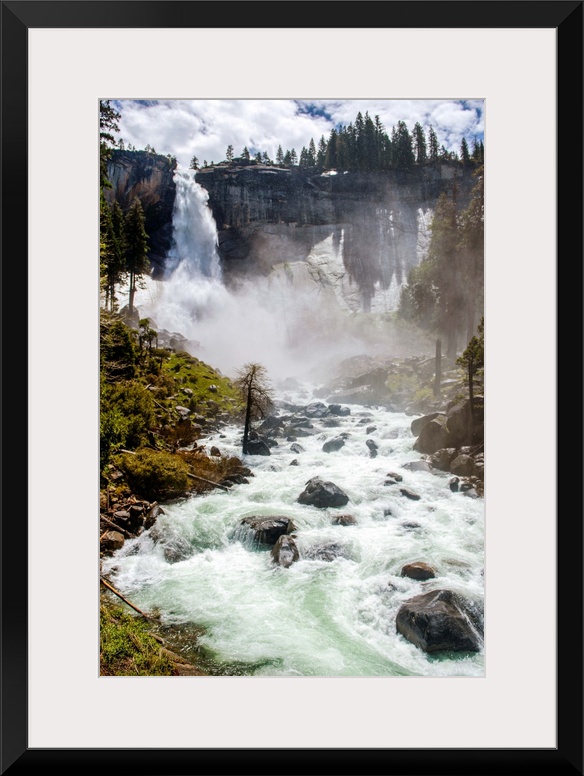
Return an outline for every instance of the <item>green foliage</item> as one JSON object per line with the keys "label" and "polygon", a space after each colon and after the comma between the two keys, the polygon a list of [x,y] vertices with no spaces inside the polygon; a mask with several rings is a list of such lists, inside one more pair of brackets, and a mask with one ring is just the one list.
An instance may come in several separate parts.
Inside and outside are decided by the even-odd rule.
{"label": "green foliage", "polygon": [[137,372],[137,351],[133,331],[127,326],[117,316],[109,314],[105,311],[101,311],[100,322],[100,365],[103,376],[110,382],[119,379],[128,379],[134,377]]}
{"label": "green foliage", "polygon": [[484,317],[482,317],[477,328],[477,334],[472,337],[462,355],[458,358],[456,362],[463,370],[463,379],[468,386],[476,377],[483,375],[484,365]]}
{"label": "green foliage", "polygon": [[111,105],[110,100],[100,100],[100,116],[99,120],[100,138],[100,188],[110,188],[111,184],[107,178],[107,162],[111,155],[111,150],[115,143],[115,139],[112,133],[119,131],[118,122],[121,116]]}
{"label": "green foliage", "polygon": [[133,301],[138,279],[143,275],[149,273],[150,269],[148,257],[148,236],[145,230],[145,215],[140,200],[135,198],[125,217],[124,226],[124,268],[129,277],[129,311],[133,313]]}
{"label": "green foliage", "polygon": [[100,610],[100,676],[172,676],[174,672],[168,657],[161,653],[160,646],[148,631],[147,625],[143,619],[129,613],[119,606],[101,604]]}
{"label": "green foliage", "polygon": [[457,210],[456,190],[451,198],[441,193],[436,205],[427,257],[409,272],[407,285],[402,289],[399,308],[400,316],[445,339],[447,343],[447,355],[453,362],[456,354],[457,339],[465,335],[483,309],[484,223],[484,201],[482,168],[478,167],[474,174],[477,179],[469,206],[461,213]]}
{"label": "green foliage", "polygon": [[121,454],[117,460],[117,464],[125,474],[132,491],[149,500],[163,500],[182,495],[188,488],[188,467],[180,456],[164,451],[156,451],[144,448],[137,450],[135,454]]}
{"label": "green foliage", "polygon": [[105,466],[113,453],[122,448],[132,449],[146,442],[148,438],[148,432],[156,423],[153,400],[151,395],[142,384],[135,380],[126,381],[109,384],[102,378],[101,386],[100,419],[100,439],[101,469]]}

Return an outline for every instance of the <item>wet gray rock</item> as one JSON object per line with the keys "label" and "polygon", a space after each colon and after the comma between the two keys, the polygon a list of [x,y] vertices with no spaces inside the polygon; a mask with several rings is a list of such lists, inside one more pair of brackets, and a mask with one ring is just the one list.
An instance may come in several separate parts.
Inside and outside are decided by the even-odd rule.
{"label": "wet gray rock", "polygon": [[334,516],[332,520],[332,524],[346,526],[353,525],[357,524],[357,520],[353,515],[347,514]]}
{"label": "wet gray rock", "polygon": [[474,460],[470,455],[462,454],[457,456],[451,461],[450,470],[453,474],[460,476],[470,476],[474,474],[475,464]]}
{"label": "wet gray rock", "polygon": [[348,495],[340,488],[332,482],[323,480],[319,477],[315,477],[307,481],[305,489],[300,495],[297,500],[301,504],[314,506],[320,508],[338,507],[346,505],[349,500]]}
{"label": "wet gray rock", "polygon": [[400,493],[406,497],[411,500],[420,500],[421,498],[422,497],[409,489],[404,487],[400,487]]}
{"label": "wet gray rock", "polygon": [[437,590],[417,596],[405,602],[399,609],[396,619],[396,630],[409,641],[428,653],[447,651],[477,652],[481,650],[482,633],[479,629],[476,617],[469,602],[449,590]]}
{"label": "wet gray rock", "polygon": [[299,560],[299,552],[296,543],[292,537],[285,535],[281,535],[277,540],[271,551],[272,561],[277,565],[287,568],[295,562]]}
{"label": "wet gray rock", "polygon": [[433,454],[439,449],[453,446],[451,435],[446,424],[446,419],[444,415],[437,415],[435,418],[424,425],[413,447],[418,452],[425,454]]}
{"label": "wet gray rock", "polygon": [[351,414],[351,411],[349,407],[344,407],[339,404],[328,404],[328,410],[331,415],[342,416],[347,416]]}
{"label": "wet gray rock", "polygon": [[345,443],[344,437],[339,436],[329,440],[324,443],[322,447],[322,451],[328,453],[337,451],[343,447]]}
{"label": "wet gray rock", "polygon": [[436,418],[441,414],[443,415],[445,413],[434,412],[413,420],[410,427],[411,431],[414,436],[419,436],[422,430],[428,423]]}
{"label": "wet gray rock", "polygon": [[417,461],[413,461],[407,462],[402,465],[402,468],[414,472],[421,472],[433,473],[433,468],[427,461],[423,460],[419,460]]}
{"label": "wet gray rock", "polygon": [[125,540],[123,534],[114,530],[104,532],[100,539],[100,551],[106,554],[114,552],[122,547]]}
{"label": "wet gray rock", "polygon": [[436,575],[434,569],[425,562],[415,562],[410,564],[406,564],[401,571],[401,576],[410,578],[415,580],[424,581],[435,577]]}
{"label": "wet gray rock", "polygon": [[286,516],[248,516],[241,520],[240,525],[248,528],[253,531],[254,539],[257,543],[273,546],[277,541],[280,536],[291,533],[296,529],[294,524],[291,518]]}
{"label": "wet gray rock", "polygon": [[255,439],[251,440],[248,440],[247,445],[246,454],[251,455],[262,455],[266,456],[271,454],[269,445],[262,439]]}

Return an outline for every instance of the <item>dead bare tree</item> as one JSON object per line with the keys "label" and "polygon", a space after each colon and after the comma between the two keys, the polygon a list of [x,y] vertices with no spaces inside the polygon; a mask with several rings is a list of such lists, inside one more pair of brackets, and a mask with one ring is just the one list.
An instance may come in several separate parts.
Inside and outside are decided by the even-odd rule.
{"label": "dead bare tree", "polygon": [[243,440],[243,455],[248,453],[248,444],[252,420],[263,418],[269,413],[273,406],[273,391],[267,375],[266,367],[258,363],[246,363],[237,374],[234,384],[240,392],[246,407]]}

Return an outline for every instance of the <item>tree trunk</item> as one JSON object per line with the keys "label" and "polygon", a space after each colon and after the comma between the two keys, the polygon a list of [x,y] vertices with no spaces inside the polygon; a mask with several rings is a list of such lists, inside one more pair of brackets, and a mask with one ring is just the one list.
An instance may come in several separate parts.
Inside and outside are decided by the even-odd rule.
{"label": "tree trunk", "polygon": [[473,440],[474,432],[474,386],[473,382],[474,366],[474,362],[472,358],[469,358],[468,367],[469,393],[470,417],[469,443],[472,444]]}
{"label": "tree trunk", "polygon": [[129,288],[129,300],[128,304],[129,314],[132,315],[133,313],[133,308],[135,289],[135,277],[133,272],[130,273]]}
{"label": "tree trunk", "polygon": [[436,398],[440,395],[441,377],[441,340],[437,338],[436,343],[435,368],[435,375],[433,393]]}
{"label": "tree trunk", "polygon": [[244,428],[243,443],[243,455],[247,454],[247,448],[250,426],[251,417],[252,397],[252,391],[253,377],[250,377],[249,386],[248,384],[247,400],[245,422]]}

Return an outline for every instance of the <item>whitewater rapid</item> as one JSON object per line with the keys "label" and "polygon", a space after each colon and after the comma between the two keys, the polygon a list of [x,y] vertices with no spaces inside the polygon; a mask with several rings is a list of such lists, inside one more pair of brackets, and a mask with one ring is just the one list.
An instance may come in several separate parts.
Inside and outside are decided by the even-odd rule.
{"label": "whitewater rapid", "polygon": [[[276,676],[484,676],[484,650],[473,654],[428,655],[396,632],[395,619],[401,603],[422,592],[448,588],[481,606],[484,596],[484,502],[450,490],[448,473],[409,470],[403,465],[421,458],[413,449],[412,417],[377,407],[350,405],[350,415],[336,418],[338,426],[328,427],[325,419],[311,419],[312,428],[295,442],[303,450],[291,450],[291,442],[280,436],[269,456],[241,456],[242,427],[227,425],[199,443],[218,447],[223,455],[237,455],[253,473],[248,484],[235,485],[229,492],[217,491],[167,504],[153,529],[127,542],[115,555],[103,561],[103,569],[118,590],[144,611],[158,611],[163,623],[198,626],[197,646],[220,674],[236,663],[240,674]],[[269,549],[253,544],[237,529],[242,519],[252,515],[289,516],[294,522],[300,559],[287,569],[273,564]],[[298,504],[297,498],[314,475],[336,483],[350,498],[345,508],[324,509]],[[403,565],[422,560],[434,568],[437,577],[423,582],[400,576]],[[279,400],[303,407],[314,399],[311,385],[280,394]],[[333,453],[322,452],[324,441],[348,433],[343,448]],[[332,521],[337,514],[351,514],[357,522],[353,525],[335,525]],[[398,485],[385,485],[389,471],[403,476]],[[400,493],[402,486],[421,497],[415,502]],[[369,439],[379,445],[373,459],[365,442]]]}

